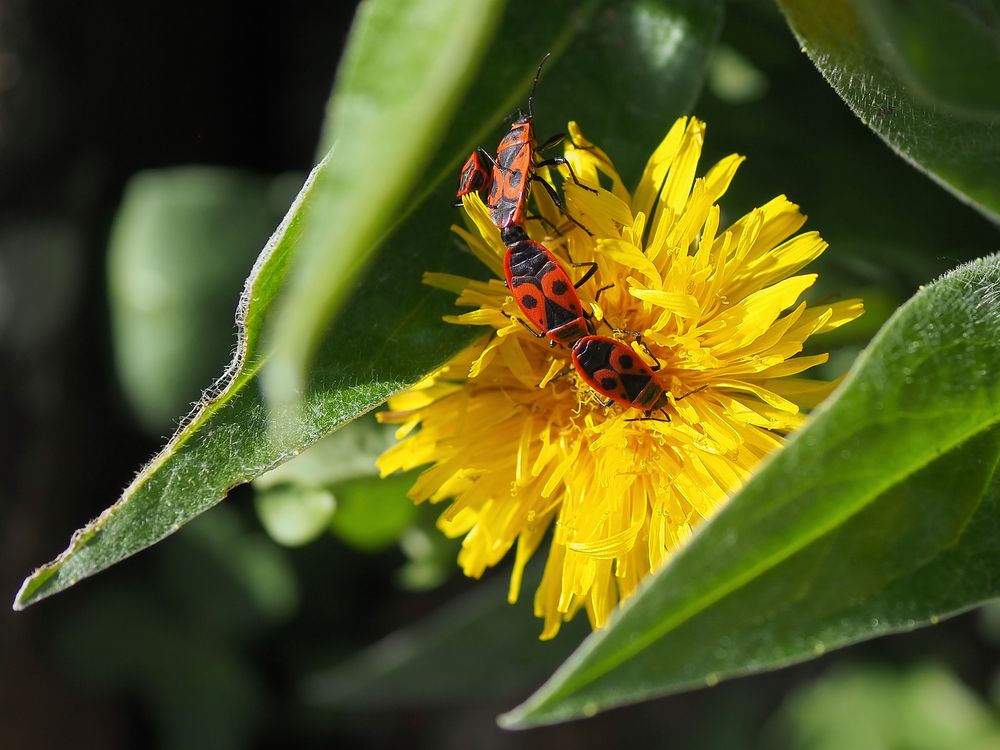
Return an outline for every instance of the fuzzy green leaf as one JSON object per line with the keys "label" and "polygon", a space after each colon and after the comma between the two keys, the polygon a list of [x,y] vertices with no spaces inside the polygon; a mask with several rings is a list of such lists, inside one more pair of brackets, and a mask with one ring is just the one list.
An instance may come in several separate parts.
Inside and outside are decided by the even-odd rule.
{"label": "fuzzy green leaf", "polygon": [[916,3],[905,0],[868,0],[857,5],[857,9],[871,36],[884,44],[883,52],[902,80],[929,103],[955,110],[959,114],[987,117],[1000,116],[1000,4],[995,0],[922,0]]}
{"label": "fuzzy green leaf", "polygon": [[626,605],[608,628],[593,635],[533,697],[502,719],[506,727],[523,727],[592,714],[599,710],[809,659],[845,644],[930,623],[1000,595],[1000,380],[1000,256],[965,265],[922,291],[898,311],[863,354],[841,389],[695,538]]}
{"label": "fuzzy green leaf", "polygon": [[[1000,144],[996,122],[964,117],[926,103],[899,80],[864,27],[856,9],[861,5],[851,0],[832,0],[820,3],[803,0],[780,0],[780,5],[800,43],[822,74],[859,118],[901,155],[964,201],[975,207],[994,221],[1000,222],[1000,183],[996,179],[1000,166]],[[996,87],[992,77],[982,79],[984,85]],[[977,76],[987,76],[987,71],[978,71]]]}

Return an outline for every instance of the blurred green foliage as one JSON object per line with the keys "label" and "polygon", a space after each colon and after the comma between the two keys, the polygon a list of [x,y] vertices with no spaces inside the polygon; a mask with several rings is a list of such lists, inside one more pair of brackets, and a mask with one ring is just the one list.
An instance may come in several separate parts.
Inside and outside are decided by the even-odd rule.
{"label": "blurred green foliage", "polygon": [[[459,597],[423,621],[395,632],[336,665],[318,669],[304,680],[301,687],[304,700],[320,709],[386,709],[418,706],[426,708],[491,701],[509,701],[533,686],[566,658],[588,629],[582,620],[569,625],[556,645],[539,642],[536,629],[522,627],[530,614],[530,596],[525,596],[515,607],[506,603],[506,579],[502,576],[495,577]],[[541,565],[534,565],[526,578],[526,591],[532,590],[540,578]]]}
{"label": "blurred green foliage", "polygon": [[5,356],[13,360],[53,345],[80,298],[80,239],[69,225],[61,221],[37,219],[11,222],[0,228],[0,345]]}
{"label": "blurred green foliage", "polygon": [[997,706],[989,706],[959,681],[947,667],[936,661],[898,670],[875,664],[844,664],[823,675],[813,684],[792,695],[776,717],[775,734],[782,738],[778,746],[792,750],[841,750],[845,748],[900,750],[941,750],[945,748],[968,750],[993,750],[1000,747],[1000,717]]}
{"label": "blurred green foliage", "polygon": [[223,371],[235,344],[235,308],[248,270],[293,196],[298,179],[289,176],[263,177],[228,169],[204,167],[183,167],[135,175],[127,186],[112,230],[108,254],[109,300],[118,373],[132,409],[144,427],[154,435],[162,435],[199,400],[201,390]]}
{"label": "blurred green foliage", "polygon": [[401,476],[380,481],[374,460],[393,443],[392,431],[376,424],[369,416],[357,420],[320,441],[296,458],[259,477],[254,481],[257,511],[266,529],[279,542],[290,545],[303,544],[315,538],[324,530],[329,530],[357,549],[373,552],[395,543],[416,518],[416,507],[405,495],[413,480]]}

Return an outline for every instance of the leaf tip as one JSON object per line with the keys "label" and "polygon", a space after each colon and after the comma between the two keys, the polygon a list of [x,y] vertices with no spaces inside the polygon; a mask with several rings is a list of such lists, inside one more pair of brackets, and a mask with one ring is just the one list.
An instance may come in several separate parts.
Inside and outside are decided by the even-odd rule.
{"label": "leaf tip", "polygon": [[33,582],[36,574],[32,574],[25,579],[22,583],[16,594],[12,604],[13,611],[22,611],[31,604],[31,592]]}
{"label": "leaf tip", "polygon": [[[553,714],[546,710],[545,705],[547,701],[541,694],[544,687],[519,705],[497,717],[496,722],[501,729],[510,730],[525,730],[544,725],[557,723],[561,721],[562,717]],[[585,712],[584,716],[589,717],[596,713],[596,709],[591,712]]]}
{"label": "leaf tip", "polygon": [[496,720],[498,727],[505,730],[517,730],[527,728],[523,722],[523,712],[519,707],[505,713],[499,715]]}
{"label": "leaf tip", "polygon": [[[25,578],[15,596],[12,606],[13,611],[21,611],[56,592],[51,590],[43,591],[45,584],[58,570],[58,559],[38,568]],[[72,581],[70,585],[76,582]]]}

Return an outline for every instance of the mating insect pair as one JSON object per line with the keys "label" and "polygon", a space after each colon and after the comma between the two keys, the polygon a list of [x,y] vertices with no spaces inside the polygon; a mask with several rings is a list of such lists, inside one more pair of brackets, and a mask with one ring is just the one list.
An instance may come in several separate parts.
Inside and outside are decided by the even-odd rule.
{"label": "mating insect pair", "polygon": [[548,337],[551,345],[562,344],[570,347],[572,364],[582,379],[605,399],[598,399],[605,407],[615,403],[644,410],[647,416],[654,410],[661,410],[670,400],[653,375],[660,366],[650,367],[627,345],[615,339],[597,335],[590,315],[584,311],[576,290],[590,279],[598,269],[595,262],[572,264],[590,268],[575,285],[558,259],[542,244],[528,238],[524,225],[529,218],[527,203],[532,182],[540,182],[558,207],[564,206],[552,186],[533,172],[537,167],[566,165],[574,182],[586,190],[597,191],[580,183],[564,157],[536,161],[537,153],[560,142],[564,136],[560,134],[537,146],[533,130],[533,95],[547,54],[538,67],[528,99],[528,113],[517,117],[498,147],[496,160],[480,147],[468,159],[461,169],[457,197],[477,191],[486,204],[507,248],[504,260],[506,283],[523,315],[535,328],[518,319],[526,329],[538,338]]}
{"label": "mating insect pair", "polygon": [[626,407],[635,407],[648,413],[663,409],[670,400],[653,375],[661,366],[650,367],[627,345],[613,338],[597,335],[591,316],[584,311],[576,290],[590,279],[596,270],[596,263],[575,265],[590,265],[590,269],[575,285],[557,258],[539,242],[524,240],[508,248],[504,262],[506,283],[523,315],[537,330],[520,320],[525,328],[538,338],[548,337],[551,345],[562,344],[570,347],[572,365],[583,380],[597,393],[603,396],[599,401],[606,407],[616,402]]}
{"label": "mating insect pair", "polygon": [[[595,391],[603,396],[601,403],[606,407],[616,402],[624,406],[639,408],[648,414],[655,410],[662,410],[670,400],[653,375],[660,366],[650,367],[627,345],[613,338],[597,335],[591,316],[585,311],[576,290],[592,278],[597,269],[597,262],[573,263],[577,267],[590,267],[574,285],[559,259],[541,243],[526,238],[508,245],[504,259],[504,270],[506,283],[525,320],[517,319],[530,333],[539,338],[548,338],[552,347],[558,344],[570,346],[572,364],[582,379]],[[594,297],[599,297],[602,287]]]}

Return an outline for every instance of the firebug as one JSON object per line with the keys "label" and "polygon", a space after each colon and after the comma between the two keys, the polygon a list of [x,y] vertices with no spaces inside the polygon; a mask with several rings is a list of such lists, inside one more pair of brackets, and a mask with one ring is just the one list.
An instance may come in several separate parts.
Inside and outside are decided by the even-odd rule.
{"label": "firebug", "polygon": [[[580,377],[598,394],[607,400],[598,399],[605,408],[616,402],[626,407],[634,407],[646,412],[645,419],[652,411],[659,410],[670,420],[664,408],[669,402],[669,397],[656,379],[655,374],[660,368],[659,362],[655,367],[645,363],[631,347],[618,340],[598,335],[588,335],[578,339],[573,343],[571,351],[572,363]],[[673,400],[678,401],[707,387],[702,386]]]}
{"label": "firebug", "polygon": [[488,195],[486,201],[492,220],[499,227],[504,244],[512,245],[525,239],[524,224],[527,218],[527,202],[532,182],[539,182],[549,194],[555,204],[562,209],[563,205],[552,186],[533,172],[538,167],[564,165],[568,167],[573,180],[587,190],[596,191],[580,184],[565,158],[557,157],[546,160],[536,161],[536,155],[562,141],[566,135],[559,133],[538,147],[533,129],[533,98],[543,65],[550,55],[546,54],[539,64],[528,99],[528,112],[517,117],[498,146]]}
{"label": "firebug", "polygon": [[504,260],[506,282],[520,310],[537,331],[521,321],[530,332],[539,338],[548,337],[551,345],[560,344],[569,345],[574,341],[593,332],[593,326],[583,308],[576,290],[592,277],[597,269],[596,263],[582,263],[577,265],[590,267],[575,285],[557,258],[544,245],[529,239],[523,239],[508,247]]}
{"label": "firebug", "polygon": [[627,407],[635,407],[648,412],[666,405],[665,392],[656,381],[654,374],[655,370],[648,365],[627,345],[615,339],[597,335],[588,335],[577,340],[572,347],[572,363],[580,376],[592,389],[608,399],[602,404],[609,406],[615,402]]}
{"label": "firebug", "polygon": [[494,161],[484,149],[478,148],[468,158],[462,167],[456,192],[456,196],[459,200],[454,205],[461,206],[461,197],[472,192],[478,192],[484,203],[487,201],[492,183],[492,165]]}

